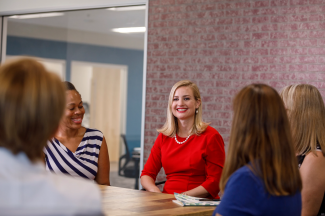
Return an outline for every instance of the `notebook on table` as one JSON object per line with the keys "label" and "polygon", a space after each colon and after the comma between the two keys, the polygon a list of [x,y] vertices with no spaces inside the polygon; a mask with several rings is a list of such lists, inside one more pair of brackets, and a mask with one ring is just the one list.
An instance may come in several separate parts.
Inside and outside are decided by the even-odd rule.
{"label": "notebook on table", "polygon": [[215,201],[201,198],[184,195],[185,194],[174,193],[176,200],[173,200],[173,202],[182,206],[215,206],[219,205],[221,201]]}

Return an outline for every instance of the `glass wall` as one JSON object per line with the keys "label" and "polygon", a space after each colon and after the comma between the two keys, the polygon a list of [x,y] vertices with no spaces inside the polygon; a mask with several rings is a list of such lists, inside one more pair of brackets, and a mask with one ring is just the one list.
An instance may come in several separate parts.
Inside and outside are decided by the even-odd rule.
{"label": "glass wall", "polygon": [[73,83],[82,96],[86,110],[83,123],[85,127],[97,128],[103,132],[107,142],[111,161],[116,163],[125,150],[120,134],[125,134],[130,152],[136,147],[140,147],[141,127],[142,95],[145,19],[145,6],[133,6],[131,7],[122,7],[62,12],[8,16],[5,58],[15,58],[23,56],[33,57],[44,64],[49,70],[58,74],[62,79]]}

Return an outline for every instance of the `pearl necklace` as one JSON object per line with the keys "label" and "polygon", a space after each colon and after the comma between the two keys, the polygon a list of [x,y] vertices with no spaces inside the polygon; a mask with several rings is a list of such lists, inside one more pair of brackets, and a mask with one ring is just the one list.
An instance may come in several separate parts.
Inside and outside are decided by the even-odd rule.
{"label": "pearl necklace", "polygon": [[192,134],[188,135],[188,136],[183,142],[179,142],[177,139],[176,134],[175,136],[175,140],[178,144],[182,144],[186,142],[189,138],[191,135]]}

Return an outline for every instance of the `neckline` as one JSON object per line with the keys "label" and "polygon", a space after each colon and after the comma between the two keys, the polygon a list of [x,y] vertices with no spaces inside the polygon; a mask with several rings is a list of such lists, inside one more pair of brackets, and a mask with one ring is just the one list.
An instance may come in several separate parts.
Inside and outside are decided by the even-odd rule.
{"label": "neckline", "polygon": [[[192,137],[193,137],[197,134],[191,134],[188,138],[188,140],[187,137],[183,138],[184,137],[179,137],[176,132],[176,138],[178,142],[185,142],[181,144],[180,144],[176,142],[175,137],[174,135],[172,138],[176,144],[177,143],[179,145],[183,145],[191,141]],[[186,142],[183,141],[185,141],[186,139]]]}
{"label": "neckline", "polygon": [[65,149],[65,150],[70,152],[75,155],[78,149],[83,141],[84,138],[86,133],[87,133],[89,128],[86,128],[86,130],[81,141],[78,145],[75,152],[73,152],[62,143],[57,139],[58,138],[53,137],[54,141],[58,143],[59,144],[61,148]]}
{"label": "neckline", "polygon": [[[179,137],[181,136],[177,135],[177,132],[176,135],[177,139],[181,139],[184,140],[188,137]],[[190,138],[193,134],[189,137]]]}

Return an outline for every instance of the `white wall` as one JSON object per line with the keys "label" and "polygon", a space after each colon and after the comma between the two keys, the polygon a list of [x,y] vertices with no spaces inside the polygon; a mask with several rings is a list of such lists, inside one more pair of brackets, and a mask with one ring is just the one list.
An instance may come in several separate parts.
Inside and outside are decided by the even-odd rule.
{"label": "white wall", "polygon": [[89,105],[91,101],[91,87],[92,73],[93,69],[91,65],[88,66],[84,65],[72,64],[71,73],[71,83],[73,83],[81,95],[83,101],[88,103]]}
{"label": "white wall", "polygon": [[56,74],[60,77],[62,81],[65,80],[65,65],[64,61],[60,62],[56,62],[43,60],[37,60],[40,62],[44,65],[47,70]]}
{"label": "white wall", "polygon": [[143,4],[147,2],[147,0],[91,0],[93,1],[87,0],[39,0],[0,0],[0,16],[7,15],[17,14],[32,13],[54,11],[66,10],[98,8],[105,7],[131,5]]}

